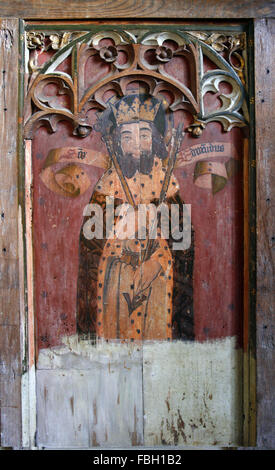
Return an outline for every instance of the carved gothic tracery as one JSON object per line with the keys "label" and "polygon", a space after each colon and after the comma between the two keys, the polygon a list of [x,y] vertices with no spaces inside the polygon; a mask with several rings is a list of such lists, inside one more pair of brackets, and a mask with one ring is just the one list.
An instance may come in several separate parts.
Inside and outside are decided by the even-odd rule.
{"label": "carved gothic tracery", "polygon": [[[102,112],[106,107],[105,93],[112,90],[118,98],[125,95],[131,82],[138,81],[152,96],[160,96],[168,92],[171,99],[167,105],[170,111],[183,110],[193,115],[193,122],[187,129],[195,137],[200,136],[207,124],[212,121],[217,121],[222,124],[224,131],[229,131],[235,126],[241,127],[246,125],[248,118],[244,84],[244,61],[242,53],[244,46],[244,37],[240,35],[213,34],[177,31],[154,32],[129,30],[113,30],[98,33],[90,32],[66,32],[50,34],[37,32],[27,32],[27,46],[30,51],[29,69],[32,73],[30,78],[25,116],[25,137],[32,138],[35,128],[47,124],[51,132],[55,132],[58,121],[66,119],[73,124],[73,134],[84,137],[91,133],[92,127],[87,114],[92,108]],[[90,84],[85,77],[86,62],[94,59],[101,61],[108,67],[106,74]],[[189,77],[178,75],[172,72],[169,63],[178,60],[184,60],[188,63]],[[208,93],[217,95],[220,105],[210,111],[205,104],[205,98]],[[52,50],[49,60],[40,67],[38,59],[40,53]],[[69,57],[71,61],[70,73],[58,69]],[[50,95],[46,92],[48,84],[56,87],[56,94]],[[205,65],[207,60],[211,62],[211,68]]]}

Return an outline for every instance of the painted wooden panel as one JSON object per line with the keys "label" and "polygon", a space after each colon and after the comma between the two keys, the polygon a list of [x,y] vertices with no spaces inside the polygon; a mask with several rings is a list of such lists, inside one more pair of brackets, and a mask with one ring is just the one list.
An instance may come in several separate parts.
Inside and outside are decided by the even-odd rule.
{"label": "painted wooden panel", "polygon": [[[80,447],[126,445],[241,445],[242,412],[241,375],[243,324],[243,180],[244,138],[249,119],[244,91],[247,75],[243,53],[245,46],[245,33],[210,34],[196,31],[185,32],[169,27],[162,32],[146,25],[144,29],[130,27],[102,32],[99,27],[89,30],[50,33],[28,30],[27,37],[29,75],[25,108],[26,172],[29,185],[32,156],[34,287],[34,307],[36,331],[38,447]],[[134,216],[142,203],[156,205],[164,203],[167,209],[166,223],[170,231],[167,237],[162,237],[165,226],[160,216],[145,222],[145,237],[141,236],[133,223],[131,235],[122,236],[132,207]],[[191,221],[188,244],[176,249],[177,241],[185,242],[183,234],[173,237],[179,229],[172,220],[172,207],[177,206],[183,221],[184,203],[191,205]],[[30,217],[27,238],[29,256],[32,256]],[[108,215],[115,211],[114,225],[110,225]],[[98,210],[98,219],[91,219],[93,210]],[[149,238],[155,223],[157,236]],[[128,202],[128,212],[121,206]],[[30,267],[27,279],[33,278]],[[186,381],[193,369],[192,380]],[[220,405],[225,398],[228,406]],[[109,236],[115,226],[115,236]]]}
{"label": "painted wooden panel", "polygon": [[[256,39],[256,73],[257,93],[255,98],[256,102],[258,133],[256,143],[257,152],[258,198],[259,235],[258,248],[258,320],[259,324],[258,333],[258,421],[258,445],[272,447],[272,428],[270,418],[272,414],[272,388],[271,384],[272,356],[272,336],[269,332],[272,325],[268,322],[270,317],[266,313],[270,307],[271,292],[270,281],[271,277],[267,274],[272,264],[269,250],[270,238],[267,233],[271,226],[270,220],[265,217],[267,205],[269,215],[272,201],[270,185],[266,184],[270,177],[268,160],[272,153],[268,150],[272,138],[270,134],[272,109],[271,101],[267,96],[273,88],[268,84],[273,75],[271,71],[272,61],[269,45],[271,44],[269,29],[270,22],[263,19],[258,22],[259,27]],[[250,2],[247,11],[245,2],[232,5],[232,2],[208,3],[203,10],[195,4],[190,7],[188,2],[181,5],[182,13],[176,8],[177,16],[188,17],[194,16],[211,17],[235,18],[239,15],[243,18],[272,15],[270,2],[262,2]],[[13,440],[15,447],[20,441],[20,412],[13,408],[5,408],[2,412],[1,420],[2,428],[2,445],[10,446]],[[7,324],[11,321],[17,323],[18,315],[18,299],[13,289],[13,296],[8,295],[5,288],[1,293],[1,312],[3,323]],[[37,14],[36,5],[24,2],[1,2],[3,15],[6,11],[9,16],[23,15],[29,18],[33,14],[41,18],[43,11],[41,5]],[[9,186],[9,174],[6,170],[8,163],[5,159],[5,166],[1,168],[1,208],[4,204],[2,198],[9,201],[9,212],[16,209],[17,191],[16,184]],[[80,9],[84,2],[79,2],[67,11],[68,1],[65,7],[63,4],[59,13],[55,5],[51,17],[61,18],[64,14],[71,18],[75,8],[77,18],[86,16],[86,8],[90,17],[92,6],[85,3],[84,11]],[[1,226],[9,242],[9,253],[13,256],[16,252],[15,233],[17,237],[16,218],[17,214],[15,210],[14,219]],[[17,29],[17,22],[10,19],[3,21],[5,42],[9,37],[5,34],[12,31],[15,38]],[[161,16],[168,17],[174,13],[169,5],[169,12],[158,6],[158,10],[153,12],[146,11],[146,18]],[[116,6],[116,11],[108,15],[109,18],[118,12],[119,17],[143,14],[142,11],[133,10],[132,7],[121,13]],[[6,66],[11,63],[14,77],[15,65],[14,59],[10,55]],[[94,19],[105,12],[96,8]],[[11,86],[13,103],[15,107],[15,88]],[[17,48],[17,40],[12,45],[12,52]],[[15,119],[9,122],[9,130],[15,123]],[[8,244],[4,242],[0,249],[7,248]],[[1,141],[5,147],[5,134]],[[47,16],[49,15],[49,4],[47,3]],[[11,174],[16,175],[15,166]],[[12,140],[15,145],[15,131]],[[267,352],[271,359],[266,360]],[[11,75],[8,84],[12,84]],[[7,382],[0,382],[6,387]],[[2,398],[6,392],[1,393]],[[6,92],[10,87],[5,87]],[[5,90],[1,85],[1,91]],[[5,128],[1,125],[0,130]],[[1,157],[0,163],[4,162]]]}
{"label": "painted wooden panel", "polygon": [[[84,132],[79,147],[79,138],[72,136],[69,125],[60,123],[53,134],[49,135],[45,127],[39,128],[33,140],[34,205],[34,218],[41,221],[36,229],[34,244],[36,271],[36,311],[38,322],[38,347],[59,345],[62,335],[74,334],[76,327],[80,333],[103,335],[98,329],[100,304],[99,285],[92,287],[95,281],[92,274],[95,269],[95,280],[106,272],[106,266],[98,266],[99,260],[98,254],[93,255],[92,242],[78,240],[79,233],[83,231],[87,218],[83,220],[83,208],[89,203],[98,203],[101,193],[114,198],[115,204],[125,201],[122,188],[113,167],[109,167],[110,175],[103,173],[108,157],[107,149],[102,143],[100,132],[91,132],[91,126],[107,126],[104,116],[96,123],[94,113],[89,115],[87,122],[79,115],[75,122],[75,133]],[[196,239],[195,253],[192,245],[190,253],[184,254],[186,261],[175,255],[173,260],[178,266],[174,274],[184,273],[182,278],[175,279],[173,299],[179,304],[173,305],[175,317],[171,321],[171,337],[195,338],[201,340],[237,335],[241,341],[242,277],[242,188],[241,184],[242,142],[241,132],[237,127],[227,134],[221,133],[220,123],[210,122],[200,137],[195,140],[192,134],[185,135],[171,184],[170,203],[172,195],[192,206],[193,235]],[[100,52],[96,48],[87,62],[82,87],[89,86],[97,66],[101,75],[108,72],[116,58],[98,60],[100,54],[117,52],[105,41]],[[117,112],[124,103],[129,108],[127,93],[136,91],[141,86],[155,88],[156,97],[160,88],[147,76],[139,82],[135,76],[127,79],[123,71],[123,88],[126,95],[118,105]],[[150,177],[154,185],[159,183],[157,199],[164,179],[159,173],[165,174],[164,169],[159,168],[142,183],[138,179],[136,188],[134,175],[127,179],[133,196],[137,197],[143,186],[150,188]],[[175,127],[183,118],[187,127],[192,123],[187,105],[180,104],[172,115]],[[219,101],[210,82],[204,98],[205,113],[211,113]],[[110,100],[115,90],[107,89],[104,81],[101,89],[95,80],[94,88],[100,100]],[[184,83],[188,74],[183,72],[187,66],[185,59],[178,64],[181,55],[175,57],[174,67]],[[46,79],[45,92],[49,101],[55,100],[56,84]],[[171,107],[176,96],[171,85],[165,84],[169,91],[162,90]],[[226,165],[239,164],[239,168],[232,181],[228,179]],[[49,52],[42,52],[36,58],[37,64],[50,57]],[[57,69],[68,72],[71,63],[66,60]],[[207,310],[193,318],[193,304],[198,313],[208,304]],[[211,71],[211,61],[206,58],[204,62],[205,71]],[[230,85],[223,84],[222,93],[230,93]],[[35,114],[27,123],[27,133],[35,118]],[[102,254],[101,260],[111,258],[112,246],[108,255]],[[116,67],[123,69],[128,65],[117,61]],[[60,294],[64,286],[68,287],[66,296]],[[46,111],[42,111],[40,119],[47,119]],[[120,308],[126,305],[121,293]],[[75,194],[66,189],[70,185],[74,188]],[[61,162],[73,162],[61,168]],[[185,302],[185,311],[177,312]],[[29,36],[30,48],[35,37]],[[224,312],[219,318],[215,315],[217,311]],[[176,283],[181,283],[181,289],[176,290]],[[125,50],[121,46],[118,51],[125,54]],[[150,202],[157,193],[152,191]],[[75,308],[77,308],[77,320],[75,325]],[[40,81],[36,80],[40,89],[43,77]],[[168,126],[166,130],[168,139],[170,130]],[[83,320],[88,310],[88,320]],[[126,337],[131,337],[129,327]],[[193,284],[197,295],[193,296]],[[232,126],[229,120],[223,123]],[[231,221],[235,229],[232,234]],[[91,268],[84,268],[92,262]],[[84,303],[89,299],[89,307]],[[148,67],[157,68],[149,63]],[[159,51],[165,53],[165,47]],[[97,296],[97,305],[93,305]],[[102,246],[95,248],[102,251]],[[230,284],[226,281],[230,276]]]}

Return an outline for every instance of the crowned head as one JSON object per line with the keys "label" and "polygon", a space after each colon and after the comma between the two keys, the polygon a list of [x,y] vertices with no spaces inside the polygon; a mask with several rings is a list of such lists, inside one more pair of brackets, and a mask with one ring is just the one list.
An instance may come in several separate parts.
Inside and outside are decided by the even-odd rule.
{"label": "crowned head", "polygon": [[103,139],[112,139],[113,147],[118,159],[124,175],[129,178],[133,176],[137,170],[143,173],[149,174],[153,166],[154,158],[165,159],[167,156],[167,151],[164,140],[164,136],[166,131],[166,121],[164,108],[161,100],[149,95],[133,93],[125,96],[116,102],[112,99],[108,102],[108,106],[98,119],[95,129],[101,132]]}
{"label": "crowned head", "polygon": [[112,97],[107,104],[108,105],[105,111],[99,115],[94,129],[101,132],[103,136],[110,136],[114,130],[125,124],[143,121],[155,126],[162,137],[165,135],[166,129],[166,120],[164,108],[161,100],[147,94],[132,93],[127,95],[115,102]]}

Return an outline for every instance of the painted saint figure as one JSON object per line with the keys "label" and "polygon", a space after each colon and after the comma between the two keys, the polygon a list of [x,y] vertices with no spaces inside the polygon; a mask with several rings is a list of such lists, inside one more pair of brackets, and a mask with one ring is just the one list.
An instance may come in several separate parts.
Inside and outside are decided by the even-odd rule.
{"label": "painted saint figure", "polygon": [[[101,338],[127,340],[170,340],[174,338],[193,339],[193,262],[194,248],[193,231],[191,246],[186,250],[172,250],[172,237],[166,239],[161,236],[161,229],[158,223],[155,239],[149,241],[150,228],[148,222],[145,228],[146,238],[140,238],[136,226],[133,237],[125,238],[119,236],[125,225],[125,214],[116,210],[122,203],[128,203],[135,211],[139,204],[152,204],[158,207],[167,169],[168,152],[164,140],[167,129],[165,112],[161,101],[152,96],[132,93],[114,103],[110,102],[108,107],[98,120],[95,129],[100,131],[111,153],[112,164],[95,186],[90,203],[99,205],[104,211],[104,234],[106,234],[106,205],[112,197],[115,213],[114,238],[94,239],[87,239],[83,229],[88,217],[84,218],[80,236],[80,250],[77,304],[77,326],[79,334],[91,333]],[[169,207],[173,204],[178,204],[181,216],[183,202],[179,194],[179,186],[175,176],[171,173],[164,203]]]}

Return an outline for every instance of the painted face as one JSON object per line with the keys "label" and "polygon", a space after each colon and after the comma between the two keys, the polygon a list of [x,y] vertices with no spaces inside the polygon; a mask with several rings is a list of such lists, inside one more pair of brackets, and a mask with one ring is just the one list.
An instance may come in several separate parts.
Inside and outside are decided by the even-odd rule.
{"label": "painted face", "polygon": [[141,121],[136,123],[123,124],[121,128],[121,146],[123,154],[132,154],[133,158],[138,160],[142,151],[151,152],[152,148],[152,132],[149,122]]}

